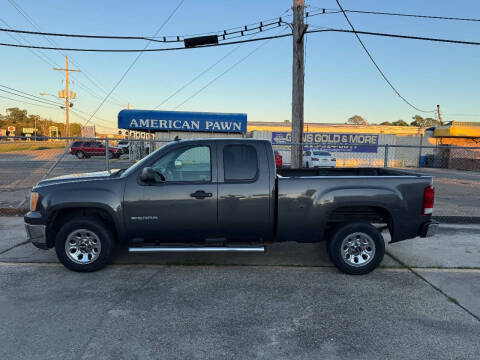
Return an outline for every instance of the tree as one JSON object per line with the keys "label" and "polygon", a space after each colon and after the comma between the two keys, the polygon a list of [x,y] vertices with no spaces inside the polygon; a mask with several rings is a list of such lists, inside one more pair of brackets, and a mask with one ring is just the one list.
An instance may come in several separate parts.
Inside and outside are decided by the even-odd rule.
{"label": "tree", "polygon": [[363,118],[364,117],[358,115],[354,115],[347,120],[347,124],[362,125],[368,125],[368,124],[367,120]]}
{"label": "tree", "polygon": [[379,124],[381,125],[388,126],[392,126],[394,125],[390,122],[386,121],[381,123]]}
{"label": "tree", "polygon": [[[9,126],[13,126],[16,128],[15,135],[21,135],[24,128],[32,128],[36,127],[38,130],[37,135],[49,135],[49,130],[50,126],[57,126],[60,136],[65,134],[64,130],[65,126],[62,122],[55,122],[50,119],[46,119],[42,118],[38,115],[28,115],[27,110],[23,109],[23,110],[15,107],[6,109],[6,116],[0,115],[0,128],[5,128]],[[81,125],[77,123],[71,123],[71,136],[81,136]]]}
{"label": "tree", "polygon": [[409,126],[409,124],[403,120],[399,119],[401,120],[398,120],[392,123],[393,126]]}
{"label": "tree", "polygon": [[419,115],[416,115],[411,118],[415,121],[410,122],[412,126],[422,127],[426,127],[439,126],[440,124],[441,123],[437,120],[429,117],[430,118],[424,118]]}

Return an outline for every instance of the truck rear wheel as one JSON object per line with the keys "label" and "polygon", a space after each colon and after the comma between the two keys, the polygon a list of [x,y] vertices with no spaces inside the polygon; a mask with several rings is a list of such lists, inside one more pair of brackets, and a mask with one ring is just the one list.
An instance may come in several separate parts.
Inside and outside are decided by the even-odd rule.
{"label": "truck rear wheel", "polygon": [[91,217],[82,217],[69,220],[59,230],[56,237],[55,247],[58,258],[62,264],[71,270],[79,272],[90,272],[98,270],[104,267],[111,259],[113,255],[115,243],[112,233],[106,224],[96,219]]}
{"label": "truck rear wheel", "polygon": [[366,274],[372,271],[380,264],[383,259],[385,251],[385,246],[383,237],[379,231],[369,223],[362,222],[343,223],[336,227],[327,243],[327,251],[330,259],[340,271],[349,274],[357,275]]}

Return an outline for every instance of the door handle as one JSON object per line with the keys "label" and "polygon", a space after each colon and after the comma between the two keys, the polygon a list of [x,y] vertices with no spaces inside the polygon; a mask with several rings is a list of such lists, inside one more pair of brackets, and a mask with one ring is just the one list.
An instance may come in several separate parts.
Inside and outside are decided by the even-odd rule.
{"label": "door handle", "polygon": [[206,193],[205,191],[199,190],[194,193],[190,194],[190,196],[199,199],[203,199],[207,197],[212,197],[212,193]]}

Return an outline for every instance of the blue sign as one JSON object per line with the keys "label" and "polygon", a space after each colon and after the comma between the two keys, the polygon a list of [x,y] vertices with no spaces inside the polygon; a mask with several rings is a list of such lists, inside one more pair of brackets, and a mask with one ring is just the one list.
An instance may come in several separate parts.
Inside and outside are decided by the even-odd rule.
{"label": "blue sign", "polygon": [[[308,143],[304,146],[304,150],[315,149],[321,149],[336,152],[353,152],[376,153],[378,145],[378,139],[379,135],[375,134],[364,134],[342,133],[304,133],[303,138],[303,142]],[[272,144],[277,145],[287,144],[291,143],[291,132],[272,132]]]}
{"label": "blue sign", "polygon": [[123,129],[143,131],[183,131],[204,132],[227,133],[245,133],[247,129],[247,114],[221,113],[191,112],[164,111],[142,110],[121,110],[118,115],[118,128]]}

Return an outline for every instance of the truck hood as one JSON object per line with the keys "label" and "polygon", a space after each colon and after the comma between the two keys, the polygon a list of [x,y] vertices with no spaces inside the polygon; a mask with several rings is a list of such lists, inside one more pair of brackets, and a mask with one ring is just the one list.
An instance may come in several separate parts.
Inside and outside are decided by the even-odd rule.
{"label": "truck hood", "polygon": [[84,173],[72,174],[55,177],[39,181],[35,187],[35,188],[44,186],[61,184],[81,181],[100,180],[104,180],[109,178],[117,173],[121,169],[115,169],[108,171],[104,171]]}

